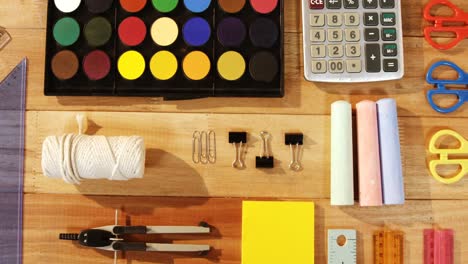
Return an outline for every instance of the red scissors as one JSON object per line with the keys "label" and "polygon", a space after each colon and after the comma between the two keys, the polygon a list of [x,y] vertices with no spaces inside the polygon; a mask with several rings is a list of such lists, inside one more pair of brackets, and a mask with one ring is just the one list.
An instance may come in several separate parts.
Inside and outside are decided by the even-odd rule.
{"label": "red scissors", "polygon": [[[424,12],[424,18],[428,21],[433,23],[433,26],[429,26],[425,28],[424,32],[426,40],[434,47],[441,50],[447,50],[453,48],[463,40],[468,37],[468,13],[466,13],[458,7],[448,0],[433,0],[426,5]],[[451,41],[447,43],[439,43],[434,40],[432,36],[432,32],[449,32],[454,33],[456,37]],[[440,6],[441,5],[446,6],[453,11],[453,16],[433,16],[430,11],[436,6]],[[453,24],[458,24],[454,27]]]}

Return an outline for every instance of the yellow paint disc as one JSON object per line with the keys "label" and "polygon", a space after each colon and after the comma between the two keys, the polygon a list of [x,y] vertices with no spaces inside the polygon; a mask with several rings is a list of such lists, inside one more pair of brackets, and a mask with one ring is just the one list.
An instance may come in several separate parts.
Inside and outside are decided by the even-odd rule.
{"label": "yellow paint disc", "polygon": [[219,75],[226,80],[230,81],[234,81],[240,79],[245,72],[246,68],[246,64],[244,59],[240,53],[233,51],[228,51],[221,55],[218,61],[217,66]]}
{"label": "yellow paint disc", "polygon": [[210,60],[206,54],[200,51],[193,51],[186,56],[183,61],[183,69],[185,74],[189,79],[194,80],[201,80],[205,78],[208,74],[210,70],[211,66]]}
{"label": "yellow paint disc", "polygon": [[178,65],[177,59],[174,54],[168,51],[159,51],[151,58],[150,63],[150,69],[153,75],[157,79],[162,80],[166,80],[170,79],[175,75],[177,71]]}
{"label": "yellow paint disc", "polygon": [[179,31],[177,23],[172,19],[168,17],[161,17],[154,22],[151,28],[151,35],[153,40],[157,45],[164,46],[168,46],[174,43],[178,37]]}
{"label": "yellow paint disc", "polygon": [[143,56],[139,52],[131,50],[132,51],[128,51],[121,55],[118,61],[118,70],[122,77],[128,80],[135,80],[139,78],[144,73],[145,67],[145,61]]}

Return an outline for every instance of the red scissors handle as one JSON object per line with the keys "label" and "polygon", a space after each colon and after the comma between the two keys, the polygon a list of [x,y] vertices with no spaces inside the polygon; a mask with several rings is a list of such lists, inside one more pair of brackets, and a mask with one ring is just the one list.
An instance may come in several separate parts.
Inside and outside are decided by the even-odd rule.
{"label": "red scissors handle", "polygon": [[[468,13],[465,13],[464,11],[448,0],[433,0],[427,4],[424,10],[424,18],[430,22],[434,22],[434,27],[442,27],[444,23],[457,22],[463,22],[468,24]],[[446,6],[453,11],[453,16],[435,16],[430,13],[434,7],[439,5]]]}
{"label": "red scissors handle", "polygon": [[[445,26],[446,24],[455,23],[459,23],[468,24],[468,13],[466,13],[458,7],[448,0],[433,0],[427,4],[424,11],[424,18],[428,21],[433,23],[433,26],[429,26],[425,28],[424,32],[426,40],[434,47],[441,50],[446,50],[454,47],[467,37],[468,39],[468,26],[451,26],[449,25]],[[449,7],[453,12],[453,16],[435,16],[431,14],[432,9],[436,6],[440,6],[440,5]],[[449,33],[453,33],[456,37],[451,41],[444,43],[436,42],[433,37],[433,32]]]}
{"label": "red scissors handle", "polygon": [[[424,30],[425,37],[428,42],[434,47],[440,50],[447,50],[452,48],[468,37],[468,27],[426,27]],[[450,32],[454,33],[456,37],[452,39],[452,40],[446,43],[444,43],[438,42],[434,40],[433,35],[434,32],[441,32],[445,33]]]}

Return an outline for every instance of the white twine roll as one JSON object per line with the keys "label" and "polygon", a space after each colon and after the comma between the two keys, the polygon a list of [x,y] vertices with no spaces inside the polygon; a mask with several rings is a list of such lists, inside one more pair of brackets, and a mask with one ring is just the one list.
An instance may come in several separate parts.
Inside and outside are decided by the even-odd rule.
{"label": "white twine roll", "polygon": [[145,164],[145,147],[143,138],[138,136],[120,137],[91,136],[81,134],[84,126],[84,117],[78,114],[77,118],[79,129],[79,134],[68,134],[61,136],[50,136],[45,139],[42,150],[42,167],[44,175],[51,178],[62,179],[66,182],[72,184],[78,184],[84,179],[101,179],[118,180],[123,181],[133,179],[142,178],[144,174]]}

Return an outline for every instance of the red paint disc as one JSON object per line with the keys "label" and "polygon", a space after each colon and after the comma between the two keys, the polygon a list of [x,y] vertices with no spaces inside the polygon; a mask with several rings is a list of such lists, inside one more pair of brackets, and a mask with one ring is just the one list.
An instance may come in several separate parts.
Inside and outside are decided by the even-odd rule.
{"label": "red paint disc", "polygon": [[147,29],[145,24],[140,18],[132,16],[127,18],[123,20],[119,26],[118,31],[119,37],[123,44],[130,46],[135,46],[139,45],[143,42],[145,38],[147,33]]}
{"label": "red paint disc", "polygon": [[276,8],[278,4],[278,0],[252,0],[250,1],[252,6],[255,11],[262,14],[266,14],[270,13]]}
{"label": "red paint disc", "polygon": [[87,54],[83,60],[83,69],[85,73],[90,80],[100,80],[106,77],[109,73],[111,68],[111,64],[109,56],[104,52],[100,50],[96,50]]}

